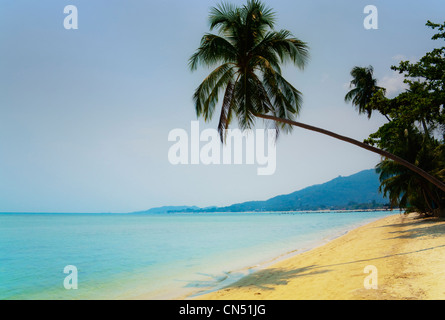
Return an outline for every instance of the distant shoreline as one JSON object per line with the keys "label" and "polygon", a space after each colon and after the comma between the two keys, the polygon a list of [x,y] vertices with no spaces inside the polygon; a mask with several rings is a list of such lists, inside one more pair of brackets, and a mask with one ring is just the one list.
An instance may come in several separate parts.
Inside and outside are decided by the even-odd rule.
{"label": "distant shoreline", "polygon": [[302,210],[280,211],[264,210],[266,211],[213,211],[209,210],[189,211],[178,211],[156,212],[141,211],[135,212],[6,212],[0,212],[0,214],[45,214],[52,215],[50,214],[85,215],[93,214],[96,215],[104,215],[111,214],[109,215],[117,214],[121,215],[132,214],[148,215],[153,214],[153,215],[160,214],[180,214],[203,213],[213,213],[217,214],[222,213],[231,213],[235,214],[237,213],[241,214],[246,213],[280,213],[284,214],[301,213],[314,213],[345,212],[372,212],[391,211],[395,211],[396,213],[401,209],[376,208],[378,209],[337,209],[315,210]]}
{"label": "distant shoreline", "polygon": [[[339,212],[337,213],[344,212],[374,212],[389,211],[393,211],[397,212],[400,209],[390,209],[384,208],[380,209],[378,208],[376,209],[335,209],[313,210],[299,210],[277,211],[270,210],[260,211],[213,211],[209,210],[189,211],[169,211],[164,214],[175,214],[175,213],[179,214],[184,213],[182,214],[191,213],[234,213],[232,214],[241,213],[283,213],[283,214],[287,213],[291,214],[292,213],[320,213]],[[139,214],[143,214],[145,213],[137,212]],[[150,214],[149,212],[145,214]]]}

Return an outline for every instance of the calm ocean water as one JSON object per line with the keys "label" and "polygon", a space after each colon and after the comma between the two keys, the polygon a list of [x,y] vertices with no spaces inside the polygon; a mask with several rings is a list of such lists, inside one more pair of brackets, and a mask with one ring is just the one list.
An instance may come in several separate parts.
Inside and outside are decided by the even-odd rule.
{"label": "calm ocean water", "polygon": [[[389,212],[339,213],[223,213],[151,215],[131,214],[40,214],[0,213],[0,299],[112,299],[131,298],[168,299],[221,287],[254,270],[248,267],[263,265],[282,255],[304,251],[345,233],[352,228],[394,213]],[[78,271],[78,290],[65,290],[63,283],[67,275],[63,271],[66,265],[74,265]]]}

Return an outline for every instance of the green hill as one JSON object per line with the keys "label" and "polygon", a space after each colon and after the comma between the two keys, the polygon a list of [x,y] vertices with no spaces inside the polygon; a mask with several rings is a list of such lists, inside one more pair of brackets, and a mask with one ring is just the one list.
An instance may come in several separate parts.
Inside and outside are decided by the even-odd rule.
{"label": "green hill", "polygon": [[232,212],[251,211],[281,211],[304,210],[343,209],[364,209],[381,207],[388,202],[378,190],[380,184],[376,173],[374,169],[362,171],[353,175],[345,177],[340,176],[328,182],[322,184],[311,186],[295,192],[285,195],[280,195],[265,201],[251,201],[215,209],[215,211],[228,211]]}

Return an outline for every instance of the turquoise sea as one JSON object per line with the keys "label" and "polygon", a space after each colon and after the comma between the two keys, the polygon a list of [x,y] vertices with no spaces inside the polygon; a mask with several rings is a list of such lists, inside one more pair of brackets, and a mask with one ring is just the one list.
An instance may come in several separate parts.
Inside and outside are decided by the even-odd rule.
{"label": "turquoise sea", "polygon": [[[0,299],[168,299],[194,295],[219,288],[278,259],[310,249],[343,234],[353,228],[396,212],[355,212],[303,213],[287,213],[222,213],[178,214],[74,214],[0,213]],[[69,290],[64,288],[64,279],[69,275],[62,272],[68,264],[77,267],[78,288]]]}

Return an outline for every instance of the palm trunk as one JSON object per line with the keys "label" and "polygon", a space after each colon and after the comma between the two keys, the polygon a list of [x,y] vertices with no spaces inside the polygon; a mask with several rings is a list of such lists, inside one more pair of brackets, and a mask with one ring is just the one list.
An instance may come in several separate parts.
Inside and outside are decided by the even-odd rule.
{"label": "palm trunk", "polygon": [[288,124],[316,132],[321,133],[340,140],[346,142],[350,143],[362,148],[373,152],[390,159],[406,167],[416,173],[436,186],[443,191],[445,191],[445,184],[441,181],[418,167],[403,159],[386,151],[377,148],[367,144],[351,138],[337,134],[333,132],[323,129],[302,123],[280,118],[274,116],[259,114],[255,115],[260,118],[271,120]]}
{"label": "palm trunk", "polygon": [[428,141],[430,140],[430,136],[428,128],[426,124],[425,119],[422,118],[421,121],[424,131],[424,132],[426,139],[424,139]]}
{"label": "palm trunk", "polygon": [[425,189],[422,188],[422,191],[425,203],[426,203],[429,209],[429,212],[432,212],[430,213],[434,212],[434,209],[432,208],[430,202],[429,204],[429,200],[427,196],[426,197]]}

